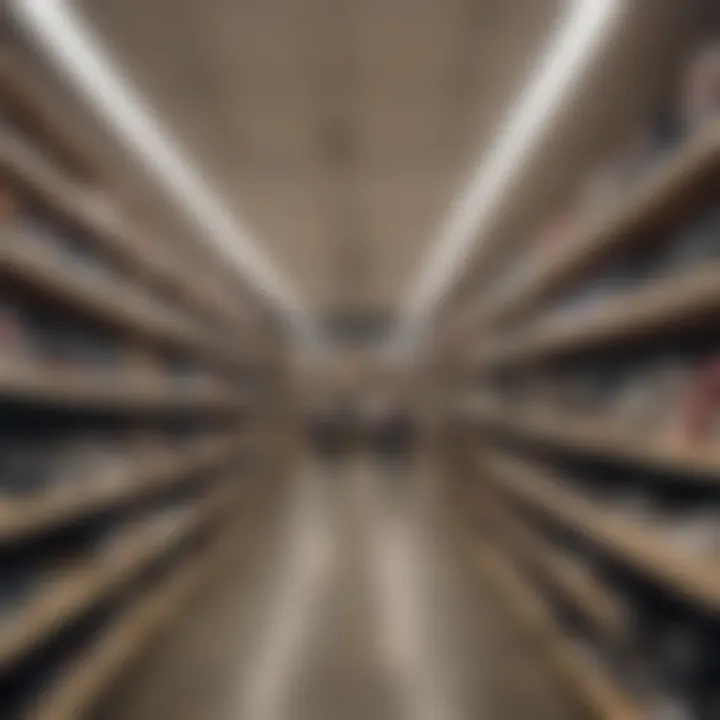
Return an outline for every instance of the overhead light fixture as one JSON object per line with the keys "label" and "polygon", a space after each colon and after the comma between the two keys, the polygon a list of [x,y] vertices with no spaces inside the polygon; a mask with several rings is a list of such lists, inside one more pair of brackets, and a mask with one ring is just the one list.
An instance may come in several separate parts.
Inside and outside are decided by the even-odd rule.
{"label": "overhead light fixture", "polygon": [[486,240],[483,233],[493,213],[498,210],[524,164],[551,125],[559,108],[606,37],[622,3],[618,0],[574,0],[560,22],[543,57],[539,61],[529,81],[512,108],[496,142],[472,174],[451,205],[436,242],[432,248],[401,312],[399,333],[401,337],[417,336],[425,327],[434,309],[452,283],[475,244]]}
{"label": "overhead light fixture", "polygon": [[223,205],[207,182],[188,160],[130,81],[114,63],[92,30],[74,10],[70,0],[14,0],[14,9],[19,20],[30,32],[50,58],[64,73],[118,137],[126,149],[150,171],[190,222],[197,226],[199,236],[240,270],[247,280],[272,302],[290,321],[292,328],[304,335],[314,335],[313,329],[296,296],[242,222]]}

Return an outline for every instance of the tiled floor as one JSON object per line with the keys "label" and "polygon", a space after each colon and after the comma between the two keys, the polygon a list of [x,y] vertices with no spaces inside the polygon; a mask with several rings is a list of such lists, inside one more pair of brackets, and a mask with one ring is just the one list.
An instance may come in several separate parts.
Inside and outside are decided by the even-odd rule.
{"label": "tiled floor", "polygon": [[277,503],[277,516],[265,518],[251,548],[237,560],[132,673],[101,710],[102,720],[403,720],[569,720],[576,717],[566,698],[539,662],[535,652],[513,628],[473,572],[454,529],[452,516],[441,506],[429,468],[389,473],[365,457],[328,470],[307,461],[290,496]]}

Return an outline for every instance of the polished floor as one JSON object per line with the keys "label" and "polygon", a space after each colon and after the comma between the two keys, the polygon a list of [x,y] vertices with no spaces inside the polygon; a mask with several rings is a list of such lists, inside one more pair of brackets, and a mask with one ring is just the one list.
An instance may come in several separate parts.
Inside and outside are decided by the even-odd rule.
{"label": "polished floor", "polygon": [[329,467],[308,459],[298,471],[298,477],[261,518],[256,518],[245,547],[238,557],[108,699],[98,716],[103,720],[419,720],[571,720],[578,716],[559,686],[474,572],[452,513],[444,506],[437,479],[428,465],[391,470],[365,457]]}

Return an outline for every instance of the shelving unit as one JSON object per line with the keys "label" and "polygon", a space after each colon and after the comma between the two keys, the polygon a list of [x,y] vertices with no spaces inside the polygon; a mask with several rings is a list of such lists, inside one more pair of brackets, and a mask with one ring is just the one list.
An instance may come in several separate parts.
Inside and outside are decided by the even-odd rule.
{"label": "shelving unit", "polygon": [[562,449],[576,454],[599,458],[614,462],[627,462],[643,468],[674,474],[667,476],[660,475],[658,479],[670,482],[683,482],[681,475],[692,476],[692,482],[700,482],[715,486],[720,485],[720,450],[708,441],[692,441],[665,435],[654,436],[645,432],[639,432],[632,427],[610,421],[541,410],[535,410],[524,413],[517,410],[505,411],[501,409],[484,407],[470,412],[473,420],[490,430],[554,448]]}
{"label": "shelving unit", "polygon": [[691,321],[712,320],[712,314],[720,310],[720,267],[702,267],[682,277],[661,280],[649,287],[632,292],[621,293],[601,305],[568,317],[553,318],[539,321],[523,331],[521,336],[504,339],[492,344],[478,356],[480,366],[495,367],[501,364],[530,364],[549,357],[624,341],[638,342],[649,335],[670,329],[682,329],[682,325]]}
{"label": "shelving unit", "polygon": [[497,539],[507,547],[520,562],[526,564],[573,605],[608,642],[617,647],[625,646],[630,620],[620,599],[606,586],[573,559],[565,554],[534,527],[523,520],[499,495],[483,508],[482,519]]}
{"label": "shelving unit", "polygon": [[146,234],[114,196],[92,163],[53,119],[53,111],[14,58],[2,51],[0,61],[0,245],[0,543],[0,717],[77,720],[90,710],[101,694],[188,598],[239,545],[248,524],[239,518],[258,500],[257,488],[280,471],[284,453],[281,427],[272,425],[283,380],[282,347],[271,328],[263,335],[249,319],[260,310],[237,307],[237,294],[227,288],[227,277],[196,277],[206,269],[180,265],[183,253],[166,241]]}
{"label": "shelving unit", "polygon": [[131,240],[128,235],[131,231],[110,201],[84,187],[70,183],[60,170],[44,159],[21,137],[4,130],[0,135],[0,172],[35,202],[43,204],[63,222],[92,237],[112,261],[148,286],[146,294],[138,297],[138,284],[100,272],[94,264],[89,267],[57,252],[56,248],[30,233],[11,228],[4,235],[0,266],[5,275],[31,284],[54,300],[67,303],[95,317],[157,341],[188,347],[225,363],[235,363],[243,356],[218,340],[208,336],[197,320],[183,316],[181,311],[165,308],[152,297],[152,290],[157,294],[170,284],[175,286],[175,291],[194,311],[207,315],[207,301],[198,298],[188,282],[175,278],[145,251],[140,251],[142,239]]}
{"label": "shelving unit", "polygon": [[88,156],[71,137],[66,125],[58,115],[50,111],[43,99],[43,94],[32,76],[13,52],[3,47],[0,51],[0,94],[3,98],[3,103],[19,121],[29,134],[36,138],[71,174],[83,180],[102,183],[99,170]]}
{"label": "shelving unit", "polygon": [[477,549],[476,562],[479,569],[497,590],[502,602],[536,642],[546,657],[581,704],[596,717],[611,720],[641,720],[645,715],[641,706],[627,693],[623,691],[576,645],[567,639],[553,620],[549,611],[542,599],[522,575],[516,571],[507,555],[490,546],[482,546]]}
{"label": "shelving unit", "polygon": [[511,291],[503,290],[490,295],[474,312],[465,312],[456,327],[456,332],[472,335],[474,329],[531,318],[537,309],[563,289],[581,281],[608,258],[618,254],[631,245],[646,242],[658,228],[666,229],[675,225],[708,203],[717,189],[720,175],[720,123],[716,122],[687,142],[663,161],[647,181],[642,183],[616,207],[585,223],[569,244],[563,244],[554,251],[530,263],[530,270]]}
{"label": "shelving unit", "polygon": [[210,387],[189,387],[161,378],[156,378],[130,372],[112,375],[80,371],[69,373],[54,373],[52,368],[40,364],[28,365],[17,361],[0,370],[0,397],[7,400],[51,406],[69,406],[122,411],[153,410],[206,411],[227,413],[230,409],[236,412],[243,406],[242,398],[234,402],[221,390]]}
{"label": "shelving unit", "polygon": [[211,575],[219,570],[237,548],[238,542],[248,530],[245,526],[230,522],[210,545],[200,550],[186,565],[181,567],[155,589],[130,607],[107,632],[101,634],[86,653],[80,657],[54,682],[27,716],[35,720],[73,720],[87,713],[103,692],[142,651]]}
{"label": "shelving unit", "polygon": [[521,249],[516,263],[524,268],[506,283],[501,276],[470,310],[456,309],[458,316],[446,324],[454,332],[453,358],[445,359],[448,422],[457,441],[449,452],[460,491],[460,503],[471,508],[473,527],[484,535],[479,565],[527,627],[534,632],[594,716],[608,719],[653,716],[660,702],[693,720],[718,716],[720,679],[715,653],[720,627],[720,438],[716,430],[720,412],[720,337],[717,331],[720,291],[720,224],[716,222],[720,187],[720,123],[715,119],[649,163],[649,170],[602,209],[580,217],[575,231],[555,244]]}
{"label": "shelving unit", "polygon": [[577,532],[582,533],[617,558],[619,562],[628,564],[668,587],[670,591],[713,612],[720,608],[720,563],[712,559],[701,559],[675,548],[671,540],[664,538],[661,530],[652,527],[642,520],[613,514],[610,508],[604,509],[597,501],[572,489],[569,480],[564,484],[536,466],[501,457],[492,459],[488,467],[490,475],[499,486],[515,497],[548,515],[554,520]]}
{"label": "shelving unit", "polygon": [[0,542],[14,541],[101,513],[164,490],[181,483],[189,477],[221,467],[232,459],[243,445],[243,437],[228,437],[204,442],[195,448],[172,454],[160,447],[152,451],[135,466],[124,471],[122,478],[113,478],[112,484],[92,488],[92,474],[61,493],[47,492],[36,497],[7,499],[0,504]]}

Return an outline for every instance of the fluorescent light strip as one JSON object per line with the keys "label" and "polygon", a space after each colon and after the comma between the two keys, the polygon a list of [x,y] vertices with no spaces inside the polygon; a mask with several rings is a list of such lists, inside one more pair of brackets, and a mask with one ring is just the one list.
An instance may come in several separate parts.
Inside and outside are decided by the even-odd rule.
{"label": "fluorescent light strip", "polygon": [[137,160],[151,171],[189,220],[197,226],[201,237],[224,256],[244,274],[249,282],[271,299],[290,320],[294,328],[312,335],[309,324],[294,294],[241,222],[223,206],[208,184],[190,164],[133,85],[114,64],[92,31],[73,9],[69,0],[15,0],[17,15],[50,56],[75,84]]}
{"label": "fluorescent light strip", "polygon": [[537,146],[554,119],[555,114],[604,40],[621,4],[620,0],[574,0],[553,36],[547,52],[539,62],[529,82],[510,112],[504,128],[487,158],[483,160],[451,206],[436,243],[430,253],[402,311],[400,332],[402,336],[416,335],[429,319],[431,313],[453,281],[476,243],[484,240],[482,232],[517,178],[525,160]]}

